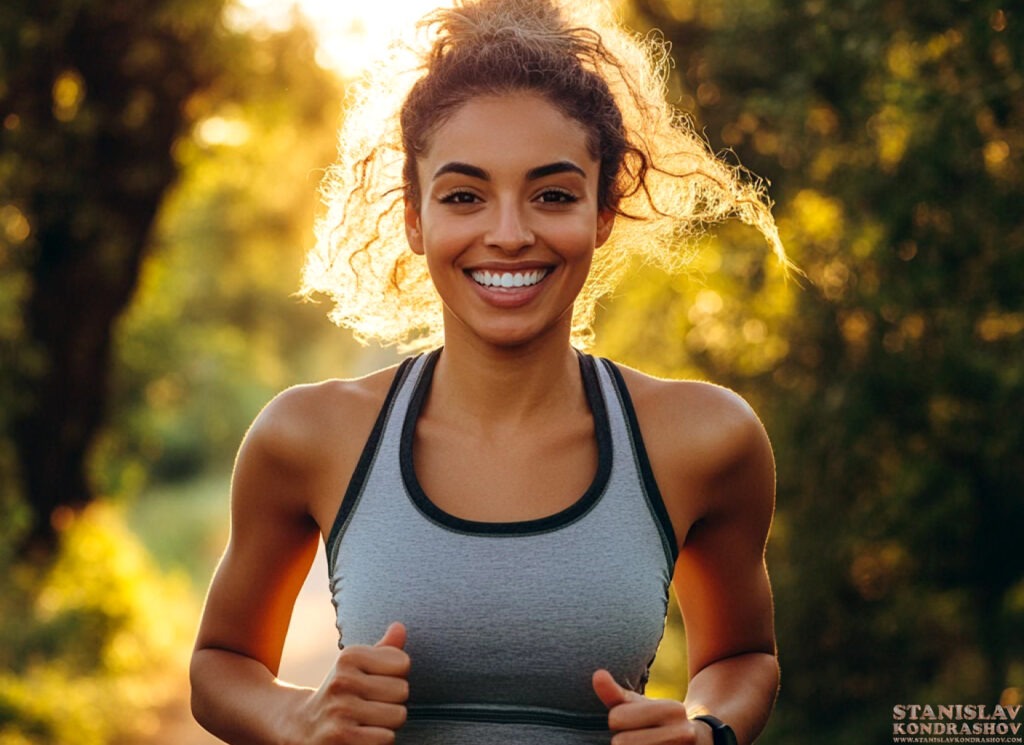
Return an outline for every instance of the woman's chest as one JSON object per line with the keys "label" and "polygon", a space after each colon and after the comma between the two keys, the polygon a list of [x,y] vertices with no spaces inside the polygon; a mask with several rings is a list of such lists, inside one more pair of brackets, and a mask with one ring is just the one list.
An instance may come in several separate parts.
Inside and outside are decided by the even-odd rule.
{"label": "woman's chest", "polygon": [[592,421],[558,423],[545,429],[517,433],[506,437],[495,435],[485,437],[431,426],[429,422],[421,422],[417,428],[412,455],[416,480],[435,505],[448,513],[467,520],[497,522],[533,520],[560,512],[576,502],[594,481],[598,466],[598,455]]}
{"label": "woman's chest", "polygon": [[[633,526],[591,525],[585,530],[562,529],[539,535],[471,536],[442,530],[380,530],[354,523],[337,550],[332,583],[342,644],[373,643],[392,620],[405,623],[408,633],[406,649],[412,659],[411,702],[416,705],[487,704],[602,712],[589,680],[597,668],[609,669],[624,685],[641,690],[663,632],[667,601],[668,572],[659,550],[646,551],[634,543]],[[658,547],[656,536],[642,536],[646,546]]]}

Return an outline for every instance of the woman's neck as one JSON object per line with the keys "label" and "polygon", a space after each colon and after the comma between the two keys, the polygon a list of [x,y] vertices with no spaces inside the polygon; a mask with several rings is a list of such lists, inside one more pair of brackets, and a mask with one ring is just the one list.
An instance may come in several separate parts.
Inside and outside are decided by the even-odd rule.
{"label": "woman's neck", "polygon": [[478,339],[467,339],[448,334],[435,372],[425,414],[445,419],[457,418],[469,427],[477,424],[483,429],[497,429],[525,424],[533,420],[568,415],[586,406],[577,353],[569,344],[568,333],[547,335],[528,344],[506,347],[490,345]]}

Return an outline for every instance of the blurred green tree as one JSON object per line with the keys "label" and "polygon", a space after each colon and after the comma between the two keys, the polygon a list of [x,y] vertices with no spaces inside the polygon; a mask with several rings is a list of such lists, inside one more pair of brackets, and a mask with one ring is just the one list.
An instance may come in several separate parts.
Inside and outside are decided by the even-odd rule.
{"label": "blurred green tree", "polygon": [[[164,576],[109,502],[136,496],[148,480],[190,479],[203,469],[227,464],[249,420],[276,390],[314,370],[337,370],[355,343],[345,344],[320,309],[291,298],[310,237],[320,168],[333,159],[342,86],[317,63],[313,34],[299,20],[280,32],[238,15],[238,8],[192,2],[136,7],[94,2],[46,6],[61,17],[67,29],[44,28],[27,5],[0,8],[0,742],[64,742],[70,745],[138,741],[152,735],[155,711],[179,693],[196,610],[180,574]],[[37,528],[29,548],[41,548],[47,562],[14,555],[14,541],[24,539],[28,511],[20,507],[36,497],[24,475],[20,436],[31,429],[42,438],[57,412],[74,400],[88,415],[71,412],[69,444],[61,466],[75,469],[79,492],[69,493],[56,475],[50,499],[31,502]],[[173,544],[161,557],[171,565],[185,551],[203,568],[220,551],[219,528],[208,528],[200,501],[216,499],[222,525],[223,473],[206,474],[215,487],[177,485],[174,505],[148,513],[150,535],[158,532]],[[63,46],[89,46],[93,53],[108,55],[98,72]],[[134,114],[116,108],[118,91],[127,86],[143,98]],[[92,38],[96,27],[114,26],[109,47]],[[132,78],[124,70],[136,70],[133,53],[155,56]],[[14,75],[48,80],[40,93]],[[146,225],[137,222],[138,200],[146,197]],[[77,375],[74,391],[64,391],[65,377]],[[216,547],[201,542],[209,533],[219,535]],[[47,51],[36,59],[18,45]],[[93,347],[77,337],[86,331],[93,334]],[[121,45],[143,44],[142,51],[123,51]],[[47,308],[34,322],[33,303]],[[202,530],[189,529],[192,522],[204,522]]]}
{"label": "blurred green tree", "polygon": [[[709,244],[691,284],[641,273],[606,320],[605,349],[657,370],[705,376],[743,391],[763,413],[776,447],[779,464],[779,513],[769,552],[776,588],[783,685],[778,711],[764,742],[866,743],[889,739],[893,703],[1020,700],[1024,657],[1019,630],[1024,624],[1024,556],[1019,543],[1024,517],[1024,226],[1020,215],[1024,183],[1024,17],[1004,2],[916,4],[889,0],[706,2],[699,0],[635,0],[637,24],[661,28],[674,47],[677,92],[716,146],[728,146],[750,170],[770,179],[783,238],[810,280],[803,289],[779,287],[749,236],[730,228]],[[620,304],[633,321],[618,320]]]}
{"label": "blurred green tree", "polygon": [[231,73],[215,89],[195,99],[196,121],[190,136],[179,139],[174,150],[182,175],[165,200],[154,231],[152,249],[142,269],[139,290],[117,326],[112,415],[98,441],[91,469],[97,488],[106,493],[133,496],[145,482],[186,480],[205,470],[228,468],[244,431],[262,405],[282,388],[297,381],[347,373],[349,356],[358,346],[329,322],[323,307],[295,299],[303,258],[312,241],[318,186],[323,167],[334,159],[343,95],[339,79],[316,63],[316,40],[301,22],[279,33],[256,27],[246,30],[254,40],[233,60]]}
{"label": "blurred green tree", "polygon": [[[75,3],[40,6],[16,3],[0,12],[3,56],[0,60],[0,247],[0,336],[5,354],[0,380],[0,456],[6,505],[23,496],[33,527],[26,544],[48,551],[54,543],[54,510],[81,507],[98,492],[131,495],[149,478],[185,478],[214,461],[226,461],[258,406],[291,380],[284,367],[326,355],[312,337],[329,329],[321,312],[290,299],[311,231],[319,169],[332,160],[342,95],[338,79],[316,63],[315,41],[299,20],[280,33],[223,14],[223,2]],[[349,349],[335,340],[334,353]]]}
{"label": "blurred green tree", "polygon": [[5,299],[4,348],[5,466],[16,472],[5,479],[5,492],[20,491],[33,516],[27,544],[48,551],[54,543],[53,513],[61,507],[81,507],[93,497],[83,464],[106,407],[113,323],[131,297],[161,200],[178,173],[171,148],[190,123],[189,101],[216,80],[229,44],[220,20],[222,2],[174,0],[140,3],[120,0],[8,3],[0,11],[0,206],[4,283],[13,296]]}

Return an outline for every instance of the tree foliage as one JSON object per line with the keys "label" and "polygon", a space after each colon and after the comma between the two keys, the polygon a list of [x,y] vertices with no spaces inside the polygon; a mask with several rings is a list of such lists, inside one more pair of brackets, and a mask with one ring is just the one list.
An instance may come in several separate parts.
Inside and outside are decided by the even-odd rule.
{"label": "tree foliage", "polygon": [[101,435],[93,465],[96,485],[105,493],[134,494],[147,481],[180,481],[230,462],[241,436],[261,406],[282,388],[308,378],[341,374],[356,346],[327,321],[324,307],[299,302],[296,296],[303,257],[311,242],[321,169],[333,159],[342,98],[338,80],[315,64],[315,43],[308,30],[299,26],[277,34],[253,30],[254,43],[234,60],[230,80],[193,103],[198,117],[191,136],[178,141],[175,150],[183,175],[165,200],[154,234],[152,253],[143,268],[139,290],[117,329],[117,352],[112,419]]}
{"label": "tree foliage", "polygon": [[0,566],[6,579],[0,587],[0,737],[2,745],[102,745],[113,742],[150,742],[159,723],[156,710],[178,700],[187,665],[187,653],[193,634],[197,601],[183,577],[168,577],[157,568],[143,545],[127,530],[119,512],[108,505],[94,503],[62,529],[62,540],[52,565],[43,567],[12,561],[8,551],[0,551]]}
{"label": "tree foliage", "polygon": [[[0,339],[4,356],[0,374],[0,575],[0,733],[0,742],[89,744],[150,740],[159,724],[156,710],[179,697],[197,609],[194,589],[155,567],[149,552],[126,529],[123,517],[109,502],[137,496],[147,482],[188,480],[204,469],[217,469],[216,487],[167,485],[188,496],[150,512],[146,535],[191,543],[176,548],[206,570],[212,548],[193,539],[219,530],[186,529],[196,514],[192,504],[216,491],[218,517],[226,515],[223,471],[254,412],[276,391],[310,372],[342,364],[352,347],[320,338],[332,329],[322,310],[295,301],[301,258],[311,238],[318,168],[331,161],[341,101],[339,82],[316,63],[313,37],[301,24],[285,30],[222,25],[219,3],[131,4],[70,2],[46,7],[66,19],[64,31],[38,28],[28,4],[0,7],[3,50],[0,84],[4,145],[0,153]],[[204,76],[185,87],[176,69],[150,68],[151,110],[174,120],[154,126],[168,137],[133,149],[129,164],[108,162],[127,135],[103,133],[120,125],[93,110],[128,84],[105,67],[105,75],[17,51],[22,36],[57,34],[49,45],[69,44],[83,22],[78,14],[108,18],[127,43],[145,44],[149,34],[165,34]],[[85,324],[100,337],[106,357],[93,359],[88,369],[95,419],[78,429],[67,467],[76,469],[82,491],[61,488],[51,501],[39,501],[25,479],[18,421],[46,422],[71,394],[43,386],[51,377],[72,374],[49,360],[84,354],[77,335]],[[136,245],[119,244],[136,202],[116,203],[95,181],[118,178],[117,166],[166,175],[149,193],[156,210]],[[42,533],[54,529],[53,552],[37,565],[13,554],[27,529],[29,503]],[[43,345],[36,336],[30,303],[46,301],[65,316],[99,314],[91,318],[61,317],[66,332]],[[60,219],[95,221],[95,233],[74,237],[44,263],[42,237],[61,228]],[[87,294],[67,298],[40,277],[52,269],[78,288],[91,281]],[[106,296],[114,279],[128,283],[116,309]],[[126,64],[115,45],[103,50],[115,71]],[[41,91],[15,80],[27,73],[48,81]],[[39,122],[27,116],[29,93],[40,98]],[[163,89],[177,85],[184,92],[175,99]],[[99,496],[85,511],[69,509]]]}
{"label": "tree foliage", "polygon": [[308,359],[315,314],[289,296],[298,283],[299,263],[312,224],[318,168],[331,161],[341,96],[336,80],[316,64],[313,37],[299,25],[282,33],[224,26],[222,2],[167,1],[155,3],[102,2],[14,3],[0,11],[3,42],[0,63],[0,239],[3,251],[0,257],[0,331],[5,363],[0,374],[0,455],[6,504],[24,498],[33,527],[29,545],[53,546],[53,512],[86,504],[98,493],[132,494],[147,478],[193,475],[212,460],[226,461],[259,404],[287,383],[283,361]]}

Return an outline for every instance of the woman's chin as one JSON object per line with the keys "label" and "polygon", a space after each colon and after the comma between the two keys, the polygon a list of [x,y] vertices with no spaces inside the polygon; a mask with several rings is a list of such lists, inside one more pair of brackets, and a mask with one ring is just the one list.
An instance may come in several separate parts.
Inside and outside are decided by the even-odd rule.
{"label": "woman's chin", "polygon": [[454,324],[446,324],[446,345],[454,333],[459,336],[474,339],[483,345],[501,349],[517,349],[556,340],[568,344],[569,336],[569,326],[560,319],[552,323],[526,322],[519,319],[504,319],[503,321],[480,324],[474,324],[458,321]]}

